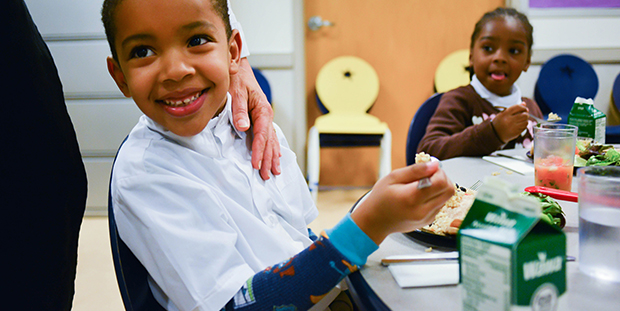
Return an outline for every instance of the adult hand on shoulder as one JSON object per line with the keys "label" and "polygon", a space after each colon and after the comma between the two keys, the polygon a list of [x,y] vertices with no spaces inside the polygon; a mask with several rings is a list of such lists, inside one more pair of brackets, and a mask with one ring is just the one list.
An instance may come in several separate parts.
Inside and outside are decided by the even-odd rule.
{"label": "adult hand on shoulder", "polygon": [[[408,232],[431,223],[438,211],[443,205],[455,192],[454,186],[443,171],[439,169],[437,161],[412,165],[393,171],[387,176],[377,182],[368,196],[355,210],[351,216],[357,225],[378,245],[390,234],[396,232]],[[430,187],[418,189],[419,180],[426,177],[430,177],[432,183]]]}
{"label": "adult hand on shoulder", "polygon": [[492,120],[492,124],[498,136],[502,142],[506,143],[520,136],[523,131],[527,128],[529,115],[528,114],[528,109],[523,101],[521,104],[511,106],[501,112]]}
{"label": "adult hand on shoulder", "polygon": [[239,70],[236,74],[231,75],[230,87],[229,91],[232,97],[232,104],[233,120],[236,128],[240,131],[247,131],[250,127],[250,122],[248,116],[248,111],[252,119],[253,128],[252,155],[252,166],[256,169],[260,170],[261,177],[265,180],[269,179],[269,171],[275,175],[280,174],[280,146],[273,125],[273,111],[270,104],[267,100],[254,75],[247,58],[242,58]]}

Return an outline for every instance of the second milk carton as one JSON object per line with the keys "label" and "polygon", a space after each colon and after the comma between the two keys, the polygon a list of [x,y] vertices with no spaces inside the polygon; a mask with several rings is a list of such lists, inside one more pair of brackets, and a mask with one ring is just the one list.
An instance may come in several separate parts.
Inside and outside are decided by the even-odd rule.
{"label": "second milk carton", "polygon": [[577,97],[570,111],[567,122],[568,124],[578,126],[578,131],[577,136],[580,138],[593,139],[596,143],[605,144],[606,115],[595,107],[592,99],[588,99]]}
{"label": "second milk carton", "polygon": [[550,310],[556,310],[560,299],[566,290],[566,237],[561,229],[541,219],[541,205],[536,199],[522,195],[519,190],[497,178],[486,182],[477,195],[476,199],[461,226],[458,235],[458,242],[460,270],[460,283],[463,301],[463,310]]}

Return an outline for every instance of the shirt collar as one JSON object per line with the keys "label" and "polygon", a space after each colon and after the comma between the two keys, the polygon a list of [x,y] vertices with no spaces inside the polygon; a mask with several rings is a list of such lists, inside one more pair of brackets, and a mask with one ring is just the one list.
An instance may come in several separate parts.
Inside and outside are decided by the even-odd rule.
{"label": "shirt collar", "polygon": [[522,97],[521,92],[519,87],[515,83],[511,88],[511,94],[504,96],[499,96],[491,92],[480,82],[478,78],[474,75],[470,84],[471,84],[474,89],[481,97],[489,102],[494,106],[509,107],[516,104],[520,104],[522,101]]}
{"label": "shirt collar", "polygon": [[233,130],[237,137],[242,137],[241,133],[235,128],[234,123],[232,111],[232,99],[231,95],[227,92],[227,98],[226,103],[223,109],[220,114],[216,116],[211,120],[210,120],[205,129],[206,130],[213,131],[215,128],[224,123],[228,123],[227,125],[232,126]]}

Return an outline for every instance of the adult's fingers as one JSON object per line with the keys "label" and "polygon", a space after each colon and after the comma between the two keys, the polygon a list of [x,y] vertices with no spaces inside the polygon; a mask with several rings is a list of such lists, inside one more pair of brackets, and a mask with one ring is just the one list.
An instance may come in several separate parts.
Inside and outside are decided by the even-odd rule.
{"label": "adult's fingers", "polygon": [[261,170],[261,175],[265,181],[268,177],[270,171],[275,174],[280,174],[279,159],[275,162],[273,157],[279,157],[280,154],[279,143],[273,127],[273,112],[270,105],[262,93],[251,92],[249,100],[251,111],[251,115],[253,122],[253,132],[254,136],[252,146],[252,164],[254,168]]}
{"label": "adult's fingers", "polygon": [[250,127],[250,123],[248,113],[248,94],[247,90],[243,84],[241,80],[240,73],[231,76],[231,82],[229,92],[232,98],[232,106],[233,122],[236,129],[242,132],[247,131]]}

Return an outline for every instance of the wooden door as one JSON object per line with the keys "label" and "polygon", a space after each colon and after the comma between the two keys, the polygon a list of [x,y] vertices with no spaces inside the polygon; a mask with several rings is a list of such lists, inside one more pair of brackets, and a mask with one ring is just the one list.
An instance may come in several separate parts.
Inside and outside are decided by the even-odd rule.
{"label": "wooden door", "polygon": [[[335,25],[323,27],[316,31],[306,28],[305,52],[306,56],[306,96],[308,129],[321,113],[316,104],[314,85],[318,71],[326,63],[333,58],[344,55],[358,56],[369,62],[376,69],[380,82],[379,95],[370,113],[387,123],[392,133],[392,169],[405,167],[405,150],[408,127],[418,107],[433,94],[433,80],[436,67],[443,58],[453,51],[469,47],[471,34],[476,22],[484,13],[504,4],[501,0],[435,0],[431,1],[415,0],[305,0],[304,5],[305,22],[312,16],[319,16]],[[320,186],[368,186],[374,184],[378,175],[379,153],[378,148],[363,147],[359,148],[321,148]]]}

